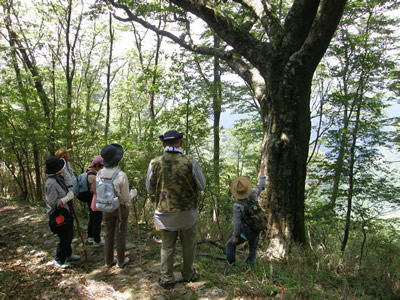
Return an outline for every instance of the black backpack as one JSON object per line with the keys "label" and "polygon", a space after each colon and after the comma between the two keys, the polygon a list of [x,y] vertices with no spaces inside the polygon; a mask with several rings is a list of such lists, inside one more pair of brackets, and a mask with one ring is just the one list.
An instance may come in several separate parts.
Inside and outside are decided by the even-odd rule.
{"label": "black backpack", "polygon": [[93,195],[90,191],[90,189],[88,183],[88,175],[96,175],[96,173],[92,172],[86,172],[79,175],[79,176],[75,178],[72,185],[73,187],[73,191],[76,198],[83,202],[90,203],[92,199]]}
{"label": "black backpack", "polygon": [[69,230],[73,227],[73,218],[67,209],[63,207],[62,203],[61,202],[61,207],[56,209],[55,211],[50,214],[49,220],[49,224],[51,231],[55,234],[65,232]]}
{"label": "black backpack", "polygon": [[264,230],[266,229],[267,221],[267,220],[261,208],[258,203],[259,202],[249,198],[247,199],[236,199],[236,203],[243,205],[245,209],[244,210],[244,216],[243,218],[244,222],[248,224],[251,229],[255,232],[259,233]]}

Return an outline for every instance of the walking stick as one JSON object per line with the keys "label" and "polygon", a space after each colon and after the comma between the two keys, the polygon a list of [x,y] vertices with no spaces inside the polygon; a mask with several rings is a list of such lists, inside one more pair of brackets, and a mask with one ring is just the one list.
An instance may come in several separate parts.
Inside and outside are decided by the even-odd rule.
{"label": "walking stick", "polygon": [[135,217],[135,221],[136,225],[137,235],[138,241],[137,241],[139,253],[139,265],[142,266],[142,257],[141,252],[140,237],[140,233],[138,219],[138,215],[135,202],[135,199],[137,199],[137,197],[134,197],[132,200],[133,204],[133,208]]}
{"label": "walking stick", "polygon": [[76,212],[75,209],[74,204],[72,199],[70,202],[71,203],[70,207],[72,208],[72,211],[76,220],[78,232],[80,236],[82,243],[85,256],[86,262],[86,264],[88,264],[88,260],[87,251],[85,245],[84,239],[82,234],[78,217]]}

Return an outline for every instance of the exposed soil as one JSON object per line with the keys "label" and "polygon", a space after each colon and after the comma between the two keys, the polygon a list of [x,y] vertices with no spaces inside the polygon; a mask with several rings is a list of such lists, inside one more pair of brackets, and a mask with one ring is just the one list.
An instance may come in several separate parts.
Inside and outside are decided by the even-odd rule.
{"label": "exposed soil", "polygon": [[[122,269],[116,267],[108,268],[104,266],[103,247],[96,247],[82,246],[82,242],[75,225],[75,236],[73,242],[73,252],[81,256],[80,261],[72,262],[70,268],[62,269],[53,266],[55,250],[58,239],[57,235],[52,234],[48,225],[48,220],[43,208],[34,208],[21,205],[7,205],[4,200],[0,200],[0,299],[152,299],[223,299],[228,297],[228,293],[201,279],[197,282],[189,283],[178,282],[173,290],[169,291],[165,290],[158,285],[160,243],[155,230],[141,226],[140,231],[141,240],[138,248],[137,229],[136,225],[130,225],[127,241],[127,254],[130,258],[129,264]],[[79,218],[83,236],[86,241],[87,236],[85,230],[87,222],[86,218]],[[212,268],[223,268],[224,261],[216,261]],[[177,281],[182,280],[181,275],[177,271],[176,276]],[[178,248],[176,261],[180,260]],[[84,247],[88,258],[86,263]]]}

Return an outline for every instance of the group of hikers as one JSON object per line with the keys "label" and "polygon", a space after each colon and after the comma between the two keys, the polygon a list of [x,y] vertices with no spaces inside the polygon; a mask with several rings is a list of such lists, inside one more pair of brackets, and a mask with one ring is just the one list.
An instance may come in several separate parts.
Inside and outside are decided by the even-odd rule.
{"label": "group of hikers", "polygon": [[[149,164],[145,185],[148,193],[155,195],[154,225],[161,231],[161,257],[159,285],[165,289],[173,289],[175,284],[173,269],[175,248],[178,236],[182,247],[183,266],[181,272],[184,282],[196,281],[200,276],[193,267],[196,248],[196,240],[198,213],[198,192],[205,189],[206,181],[201,168],[195,159],[183,153],[182,147],[183,141],[183,133],[171,129],[159,137],[165,150],[162,155],[153,159]],[[104,257],[106,266],[111,267],[115,265],[120,268],[126,266],[130,260],[125,255],[125,243],[128,225],[129,205],[130,201],[136,197],[137,193],[136,189],[130,189],[127,175],[117,167],[124,154],[122,146],[118,144],[109,144],[102,148],[100,155],[96,156],[86,171],[89,190],[92,197],[88,204],[89,218],[87,243],[95,247],[104,246]],[[235,266],[236,247],[247,241],[249,252],[246,262],[246,267],[251,269],[254,265],[259,237],[259,232],[253,229],[247,217],[248,211],[246,202],[254,201],[258,202],[258,196],[265,186],[264,164],[260,166],[260,183],[253,189],[249,179],[241,176],[232,181],[230,188],[233,196],[237,199],[233,206],[233,215],[234,227],[233,234],[226,244],[227,267]],[[70,201],[74,199],[75,195],[72,188],[75,176],[71,167],[69,149],[61,148],[52,156],[46,160],[46,172],[45,197],[47,214],[50,220],[54,212],[62,208],[72,215],[72,206]],[[73,225],[69,225],[66,230],[56,232],[59,238],[53,263],[55,267],[64,268],[69,266],[69,261],[80,260],[79,256],[72,253]],[[96,207],[97,192],[103,180],[108,180],[112,183],[116,197],[119,202],[119,208],[112,212],[98,211]],[[102,221],[105,226],[105,234],[104,239],[100,236]],[[114,255],[114,240],[116,245],[116,259]]]}

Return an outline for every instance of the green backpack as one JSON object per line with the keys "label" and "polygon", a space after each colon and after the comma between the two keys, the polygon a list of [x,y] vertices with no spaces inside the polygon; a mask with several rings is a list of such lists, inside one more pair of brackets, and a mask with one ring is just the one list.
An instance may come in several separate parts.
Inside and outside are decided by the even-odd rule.
{"label": "green backpack", "polygon": [[250,199],[236,199],[236,203],[243,205],[245,209],[244,212],[244,216],[243,220],[249,225],[252,230],[258,233],[266,229],[267,221],[261,208],[258,203],[258,201],[253,200],[249,198]]}

